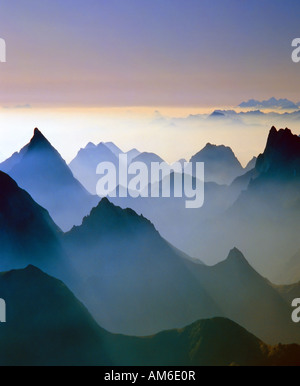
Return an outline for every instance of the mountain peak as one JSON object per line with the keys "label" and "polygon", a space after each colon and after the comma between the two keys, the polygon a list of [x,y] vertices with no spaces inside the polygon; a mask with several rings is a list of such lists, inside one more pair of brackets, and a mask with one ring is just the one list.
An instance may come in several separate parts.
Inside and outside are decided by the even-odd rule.
{"label": "mountain peak", "polygon": [[274,173],[283,173],[286,175],[290,175],[297,176],[300,172],[300,139],[297,135],[293,134],[291,130],[287,128],[278,130],[273,126],[270,131],[264,153],[259,156],[257,161],[256,168],[259,172],[264,173],[270,171]]}
{"label": "mountain peak", "polygon": [[91,234],[101,234],[111,229],[124,231],[130,229],[139,229],[152,228],[156,232],[155,228],[150,221],[141,215],[139,215],[133,210],[129,208],[123,209],[120,207],[113,204],[108,198],[103,197],[97,206],[92,209],[89,215],[84,217],[81,225],[73,227],[69,233],[76,232],[84,232],[87,230],[91,231]]}
{"label": "mountain peak", "polygon": [[34,130],[34,134],[29,144],[28,149],[32,149],[34,147],[43,145],[48,147],[52,147],[52,145],[50,143],[38,128],[35,128]]}
{"label": "mountain peak", "polygon": [[240,263],[249,265],[248,262],[243,254],[238,248],[234,247],[229,253],[229,254],[226,260],[227,262]]}

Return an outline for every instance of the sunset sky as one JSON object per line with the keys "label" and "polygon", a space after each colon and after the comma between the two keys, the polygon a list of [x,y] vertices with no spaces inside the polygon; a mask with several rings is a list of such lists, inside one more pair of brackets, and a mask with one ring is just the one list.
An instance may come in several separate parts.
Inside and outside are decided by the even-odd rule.
{"label": "sunset sky", "polygon": [[[97,126],[97,119],[89,120],[88,108],[99,108],[99,122],[112,107],[150,111],[171,111],[174,116],[214,106],[235,106],[244,100],[252,98],[260,99],[285,97],[300,102],[300,64],[291,62],[292,39],[300,36],[299,24],[300,2],[292,0],[127,0],[4,0],[0,3],[0,37],[5,39],[7,44],[7,63],[0,63],[0,105],[4,111],[1,118],[0,140],[7,140],[7,130],[12,130],[18,137],[17,145],[31,132],[33,124],[38,125],[43,124],[45,129],[62,150],[62,145],[53,135],[58,131],[56,110],[69,108],[69,116],[65,113],[61,126],[72,127],[75,111],[86,109],[82,118],[82,133],[73,144],[72,151],[66,151],[67,158],[74,154],[75,146],[83,145],[91,128]],[[121,144],[130,147],[122,135]],[[19,129],[23,121],[23,130]],[[109,137],[105,131],[105,140]],[[12,136],[9,143],[14,143]],[[10,151],[9,144],[5,151]]]}

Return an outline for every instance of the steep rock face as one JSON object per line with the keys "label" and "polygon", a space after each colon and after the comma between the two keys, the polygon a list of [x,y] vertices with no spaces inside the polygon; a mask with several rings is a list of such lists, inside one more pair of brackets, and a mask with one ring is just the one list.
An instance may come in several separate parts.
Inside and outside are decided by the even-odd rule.
{"label": "steep rock face", "polygon": [[[299,148],[300,138],[294,135],[287,129],[278,130],[273,126],[269,134],[264,152],[258,157],[255,168],[233,182],[231,188],[243,189],[238,198],[231,207],[215,218],[208,221],[200,233],[191,231],[187,245],[192,247],[188,254],[199,257],[205,262],[213,263],[220,261],[220,257],[224,250],[230,249],[233,245],[237,245],[244,252],[252,266],[259,272],[273,281],[284,283],[291,279],[284,273],[287,260],[299,250],[299,236],[300,228],[299,224],[300,206],[300,165],[299,161],[300,147]],[[207,262],[203,256],[211,256]]]}
{"label": "steep rock face", "polygon": [[30,193],[34,200],[47,209],[54,220],[63,230],[67,230],[76,224],[80,224],[83,218],[97,202],[99,198],[91,196],[73,176],[72,173],[60,155],[38,129],[35,129],[34,135],[29,144],[24,147],[19,153],[15,153],[12,157],[0,165],[0,169],[5,171],[24,189]]}
{"label": "steep rock face", "polygon": [[278,130],[273,126],[270,131],[264,153],[259,156],[256,164],[256,168],[259,173],[267,173],[273,176],[280,177],[299,178],[300,174],[300,138],[292,133],[288,128]]}
{"label": "steep rock face", "polygon": [[0,171],[0,231],[1,249],[0,270],[20,266],[29,262],[38,264],[43,267],[53,264],[58,261],[61,253],[60,240],[62,233],[52,220],[48,212],[37,204],[28,193],[21,189],[11,177]]}

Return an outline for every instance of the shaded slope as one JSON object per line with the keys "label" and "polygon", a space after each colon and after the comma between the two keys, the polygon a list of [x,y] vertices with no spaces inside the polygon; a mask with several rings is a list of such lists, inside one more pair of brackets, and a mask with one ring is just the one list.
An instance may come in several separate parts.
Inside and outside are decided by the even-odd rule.
{"label": "shaded slope", "polygon": [[299,345],[270,347],[230,320],[219,318],[199,321],[179,330],[165,331],[151,337],[139,338],[110,334],[98,326],[85,308],[74,296],[63,283],[45,274],[32,265],[23,270],[0,273],[0,294],[7,302],[7,323],[0,325],[0,338],[1,342],[0,365],[36,365],[69,365],[73,366],[88,365],[106,366],[117,365],[179,366],[188,365],[299,365],[300,355]]}
{"label": "shaded slope", "polygon": [[0,270],[16,267],[21,267],[29,262],[37,264],[41,267],[46,267],[59,264],[61,253],[61,249],[59,240],[62,233],[52,220],[48,212],[37,204],[28,193],[21,189],[7,174],[0,172],[0,235],[1,251]]}
{"label": "shaded slope", "polygon": [[0,169],[5,169],[8,174],[24,189],[30,193],[36,202],[47,209],[54,220],[63,230],[69,229],[75,224],[80,223],[84,215],[89,212],[93,205],[98,201],[97,197],[91,196],[73,176],[72,173],[60,155],[38,129],[35,129],[34,135],[29,144],[24,147],[19,153],[15,153],[11,158],[0,165]]}
{"label": "shaded slope", "polygon": [[230,184],[235,178],[243,173],[243,168],[231,149],[231,148],[224,146],[225,145],[218,146],[208,143],[202,150],[193,156],[189,161],[193,163],[200,162],[205,162],[205,181],[210,182],[215,182],[219,184]]}
{"label": "shaded slope", "polygon": [[[81,277],[85,279],[83,287],[76,292],[87,305],[100,324],[111,331],[142,335],[148,334],[172,327],[180,327],[197,319],[219,314],[218,308],[210,297],[197,282],[185,266],[187,260],[163,239],[148,220],[129,209],[125,210],[115,206],[106,199],[102,199],[100,203],[83,222],[80,227],[75,227],[65,235],[65,245]],[[99,311],[103,309],[107,310],[105,314]]]}

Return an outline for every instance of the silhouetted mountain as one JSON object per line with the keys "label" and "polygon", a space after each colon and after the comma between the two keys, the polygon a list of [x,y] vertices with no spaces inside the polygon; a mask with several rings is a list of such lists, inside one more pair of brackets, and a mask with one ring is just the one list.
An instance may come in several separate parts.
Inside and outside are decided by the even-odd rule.
{"label": "silhouetted mountain", "polygon": [[193,156],[189,161],[193,163],[200,162],[205,162],[205,181],[209,182],[213,181],[219,184],[230,184],[235,178],[243,173],[243,168],[231,149],[222,145],[218,146],[208,143],[202,150]]}
{"label": "silhouetted mountain", "polygon": [[248,163],[244,169],[245,174],[246,173],[251,170],[255,168],[256,163],[257,159],[258,158],[254,156]]}
{"label": "silhouetted mountain", "polygon": [[128,165],[132,160],[132,159],[136,157],[141,153],[137,150],[133,149],[126,153],[124,152],[112,142],[108,142],[104,143],[102,142],[97,145],[89,143],[85,148],[80,150],[74,159],[70,162],[69,166],[74,175],[83,185],[91,194],[96,194],[96,186],[100,176],[96,174],[96,170],[99,163],[104,162],[110,162],[114,164],[116,168],[117,174],[119,167],[119,155],[123,154],[127,154],[128,160]]}
{"label": "silhouetted mountain", "polygon": [[[98,322],[109,331],[134,335],[152,334],[158,331],[186,325],[197,319],[205,317],[224,316],[230,318],[269,343],[300,341],[300,333],[290,318],[290,308],[267,281],[255,272],[239,251],[233,250],[226,261],[212,267],[206,266],[177,250],[163,239],[150,222],[130,209],[123,210],[113,205],[106,199],[102,199],[98,207],[93,209],[90,216],[86,217],[80,227],[75,227],[65,235],[66,247],[83,282],[82,286],[73,287],[77,295],[88,307]],[[98,311],[105,309],[105,314]]]}
{"label": "silhouetted mountain", "polygon": [[159,234],[150,222],[130,209],[123,210],[113,205],[106,199],[102,199],[99,205],[91,211],[90,215],[84,219],[81,227],[75,227],[65,235],[66,246],[78,272],[85,283],[75,292],[88,307],[101,325],[111,331],[132,334],[144,335],[156,332],[170,327],[181,327],[197,319],[218,314],[218,308],[213,301],[200,286],[186,267],[186,256],[167,243]]}
{"label": "silhouetted mountain", "polygon": [[[175,330],[165,331],[151,337],[143,338],[131,338],[130,343],[130,348],[124,362],[123,350],[119,353],[116,361],[125,365],[172,366],[258,366],[277,366],[292,365],[296,366],[300,364],[300,347],[296,345],[286,345],[268,346],[260,340],[235,323],[227,319],[221,318],[214,318],[214,319],[198,321],[180,330]],[[115,340],[125,341],[129,338],[117,336]]]}
{"label": "silhouetted mountain", "polygon": [[96,194],[96,186],[100,176],[96,174],[97,165],[101,162],[112,162],[118,168],[118,158],[104,143],[100,143],[96,146],[95,144],[93,147],[89,146],[85,148],[80,150],[75,158],[71,162],[69,166],[74,175],[85,187],[91,194]]}
{"label": "silhouetted mountain", "polygon": [[[112,142],[107,142],[103,143],[117,158],[120,154],[124,154],[124,152],[117,146]],[[98,147],[100,145],[99,143]]]}
{"label": "silhouetted mountain", "polygon": [[265,341],[274,344],[281,342],[289,343],[300,342],[300,332],[298,326],[293,323],[291,319],[291,308],[289,304],[283,300],[271,283],[260,275],[252,268],[243,255],[238,249],[234,248],[229,254],[226,260],[213,266],[197,265],[193,267],[194,274],[207,292],[222,309],[223,315],[235,321]]}
{"label": "silhouetted mountain", "polygon": [[64,263],[60,260],[61,254],[59,239],[62,233],[52,220],[48,212],[37,204],[28,193],[18,187],[15,181],[5,173],[0,172],[0,238],[1,250],[0,269],[3,270],[18,267],[22,267],[30,262],[44,268],[48,267],[53,269],[58,265]]}
{"label": "silhouetted mountain", "polygon": [[99,198],[91,196],[73,176],[72,173],[60,155],[38,129],[35,129],[34,135],[29,144],[24,147],[19,153],[15,153],[12,157],[0,165],[0,169],[4,169],[19,185],[31,194],[34,200],[47,209],[54,220],[63,230],[69,229],[75,224],[79,224],[83,218],[97,202]]}
{"label": "silhouetted mountain", "polygon": [[134,158],[133,157],[132,162],[142,162],[146,164],[150,171],[151,163],[154,162],[158,162],[160,163],[165,161],[161,158],[161,157],[154,153],[144,152],[142,153],[141,153]]}
{"label": "silhouetted mountain", "polygon": [[239,107],[245,108],[266,109],[278,109],[287,110],[291,109],[293,110],[297,110],[298,108],[297,104],[287,99],[277,99],[273,97],[268,100],[259,101],[254,99],[250,99],[249,101],[240,103]]}
{"label": "silhouetted mountain", "polygon": [[264,152],[258,157],[255,169],[233,183],[243,185],[244,189],[235,203],[222,215],[215,219],[210,220],[203,232],[191,232],[189,240],[186,240],[186,244],[191,250],[190,254],[196,256],[196,251],[206,263],[207,262],[202,256],[210,256],[210,263],[214,263],[219,260],[220,254],[234,244],[238,244],[239,248],[243,250],[254,268],[273,281],[283,283],[291,279],[285,276],[285,265],[290,257],[299,249],[299,239],[300,225],[299,221],[300,209],[300,138],[287,129],[278,131],[272,126]]}
{"label": "silhouetted mountain", "polygon": [[134,158],[141,154],[138,150],[134,148],[127,152],[128,159],[128,163],[131,163]]}
{"label": "silhouetted mountain", "polygon": [[[174,197],[174,177],[178,175],[172,172],[170,173],[170,197],[164,197],[162,188],[163,184],[168,183],[168,177],[164,177],[161,181],[149,185],[144,189],[148,191],[148,197],[143,197],[132,198],[128,193],[128,197],[110,197],[110,201],[124,209],[130,208],[142,215],[151,221],[162,236],[178,248],[193,256],[201,256],[193,251],[191,254],[187,243],[191,230],[204,228],[208,220],[222,213],[232,205],[239,195],[241,189],[244,185],[238,184],[231,187],[224,185],[219,185],[213,182],[206,182],[204,185],[204,202],[203,207],[191,210],[186,208],[186,201],[190,199],[185,196],[184,191],[184,181],[182,177],[182,197]],[[159,197],[151,197],[151,192],[153,188],[158,188],[159,193]],[[193,177],[193,187],[196,187],[196,179]]]}
{"label": "silhouetted mountain", "polygon": [[7,272],[0,274],[0,295],[5,299],[7,307],[7,323],[1,324],[0,335],[1,344],[0,365],[97,365],[112,365],[105,347],[102,343],[102,335],[106,334],[95,322],[84,307],[64,285],[63,283],[45,274],[33,266],[29,266],[25,269]]}
{"label": "silhouetted mountain", "polygon": [[269,177],[283,178],[291,178],[289,179],[299,178],[300,174],[300,140],[299,136],[295,135],[294,136],[288,128],[277,131],[275,127],[273,126],[270,131],[265,150],[263,154],[259,155],[256,165],[256,168],[259,173]]}
{"label": "silhouetted mountain", "polygon": [[69,365],[73,366],[90,365],[104,366],[123,365],[173,366],[194,365],[299,365],[300,347],[295,345],[270,347],[230,320],[219,318],[199,321],[179,330],[164,331],[152,337],[141,338],[110,334],[98,326],[86,309],[74,296],[63,283],[45,274],[34,266],[29,266],[25,269],[0,274],[0,292],[7,304],[7,323],[1,325],[0,334],[1,344],[0,365],[24,366],[55,365]]}

